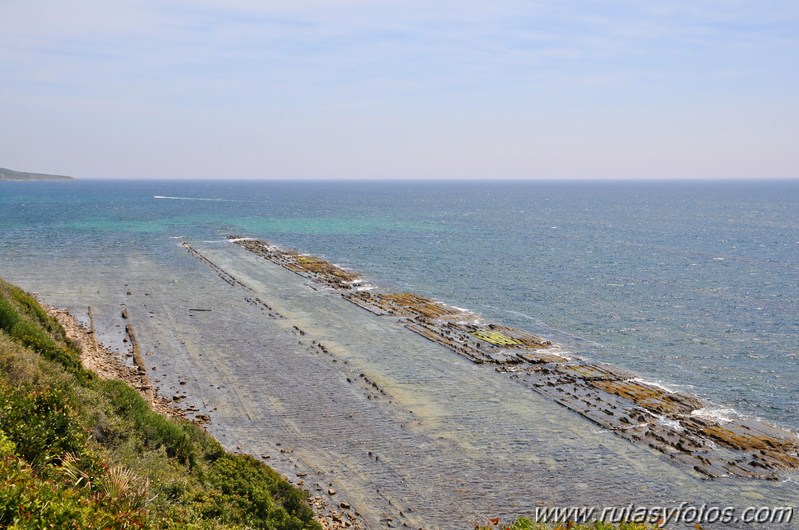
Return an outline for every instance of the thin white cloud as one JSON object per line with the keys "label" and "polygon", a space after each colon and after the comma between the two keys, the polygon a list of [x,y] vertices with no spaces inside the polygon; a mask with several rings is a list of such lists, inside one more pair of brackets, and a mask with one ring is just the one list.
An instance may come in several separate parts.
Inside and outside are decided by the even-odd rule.
{"label": "thin white cloud", "polygon": [[312,69],[345,68],[339,73],[345,80],[357,68],[358,81],[368,81],[368,68],[379,72],[395,66],[400,79],[403,75],[452,76],[489,72],[513,82],[525,76],[519,66],[552,67],[556,73],[571,64],[673,54],[695,53],[686,48],[695,47],[768,45],[771,30],[758,28],[797,19],[797,9],[785,3],[781,12],[745,2],[658,4],[654,8],[615,2],[569,3],[547,2],[512,2],[490,5],[480,2],[262,2],[235,1],[126,3],[52,2],[34,1],[8,4],[1,13],[10,23],[1,57],[21,70],[43,64],[53,80],[63,77],[63,67],[79,62],[123,77],[110,63],[123,63],[135,76],[213,77],[218,72],[247,76],[261,65],[293,74],[295,65]]}
{"label": "thin white cloud", "polygon": [[[371,158],[348,146],[362,145],[407,161],[406,173],[422,173],[425,162],[440,168],[459,156],[487,162],[462,164],[484,170],[493,163],[535,164],[523,151],[532,139],[557,139],[552,153],[569,153],[568,136],[584,136],[600,146],[647,137],[665,147],[684,145],[677,127],[662,127],[674,137],[640,134],[645,125],[629,117],[651,105],[651,123],[666,123],[669,112],[696,114],[704,104],[719,105],[729,113],[746,104],[772,120],[759,121],[760,134],[777,147],[798,139],[777,117],[798,115],[799,98],[794,88],[799,80],[799,4],[792,1],[699,0],[695,2],[561,1],[386,1],[118,0],[109,2],[28,0],[0,3],[0,17],[4,22],[0,53],[5,80],[0,86],[0,113],[19,137],[0,136],[0,156],[25,140],[35,141],[46,127],[70,127],[64,121],[80,115],[88,138],[92,128],[115,131],[98,142],[141,143],[164,153],[151,158],[169,166],[169,148],[182,135],[204,145],[220,141],[231,158],[271,164],[251,137],[269,137],[282,153],[301,152],[304,142],[329,142],[325,165],[348,167]],[[706,117],[708,131],[730,126],[718,116]],[[222,131],[204,139],[186,125]],[[722,152],[709,132],[703,139],[710,152]],[[565,122],[574,123],[565,135],[547,135]],[[587,139],[581,148],[588,158],[600,158]],[[495,145],[479,134],[468,129],[494,131]],[[363,174],[376,172],[377,160],[363,164]],[[795,164],[795,155],[777,157],[785,167]],[[607,124],[607,115],[619,117],[617,124]],[[160,119],[175,122],[152,127]],[[638,152],[658,151],[641,145]]]}

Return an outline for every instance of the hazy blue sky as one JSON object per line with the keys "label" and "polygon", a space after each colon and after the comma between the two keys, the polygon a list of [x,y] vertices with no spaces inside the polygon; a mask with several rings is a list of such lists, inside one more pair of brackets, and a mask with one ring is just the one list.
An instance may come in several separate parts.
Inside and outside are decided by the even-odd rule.
{"label": "hazy blue sky", "polygon": [[360,1],[161,0],[157,1],[3,0],[0,4],[0,166],[94,178],[746,178],[799,177],[799,1],[696,0],[647,2],[642,0]]}

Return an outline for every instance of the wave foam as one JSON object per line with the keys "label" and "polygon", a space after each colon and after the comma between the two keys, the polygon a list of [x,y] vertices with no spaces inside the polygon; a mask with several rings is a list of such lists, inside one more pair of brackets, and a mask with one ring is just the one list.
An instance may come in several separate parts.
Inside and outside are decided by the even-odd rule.
{"label": "wave foam", "polygon": [[701,418],[717,421],[720,423],[728,423],[733,421],[735,416],[737,416],[737,411],[730,408],[706,408],[697,409],[691,412],[691,416],[697,416]]}
{"label": "wave foam", "polygon": [[548,348],[540,348],[535,350],[535,352],[540,353],[557,356],[569,361],[574,359],[574,357],[570,356],[574,354],[567,350],[558,349],[557,347],[550,347]]}
{"label": "wave foam", "polygon": [[672,394],[676,392],[676,391],[660,383],[647,380],[639,377],[635,377],[627,380],[627,382],[633,382],[641,384],[658,388],[668,393]]}
{"label": "wave foam", "polygon": [[163,200],[173,200],[196,201],[225,202],[255,202],[253,201],[249,201],[233,199],[215,198],[190,197],[174,196],[170,196],[154,195],[153,198]]}
{"label": "wave foam", "polygon": [[654,415],[659,423],[676,431],[680,432],[684,431],[684,428],[679,421],[668,418],[664,416],[658,415]]}

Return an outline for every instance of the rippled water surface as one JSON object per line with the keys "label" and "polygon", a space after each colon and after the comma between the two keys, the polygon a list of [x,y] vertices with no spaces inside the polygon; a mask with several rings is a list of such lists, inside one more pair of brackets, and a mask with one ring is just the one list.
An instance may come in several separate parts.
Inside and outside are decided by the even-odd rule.
{"label": "rippled water surface", "polygon": [[[799,494],[790,476],[780,483],[704,481],[481,366],[477,366],[429,342],[223,240],[230,233],[261,237],[360,271],[374,283],[396,290],[409,290],[476,311],[493,320],[542,334],[578,354],[633,369],[646,378],[699,395],[721,414],[747,413],[799,430],[799,182],[734,183],[270,183],[77,181],[72,183],[0,183],[0,276],[80,315],[92,304],[104,342],[122,348],[121,307],[128,308],[163,394],[188,393],[190,402],[212,417],[211,430],[230,447],[268,456],[271,465],[311,487],[332,485],[377,528],[389,522],[412,527],[466,528],[489,515],[528,515],[535,506],[562,504],[677,504],[682,501],[731,504],[796,503]],[[232,287],[179,246],[179,235],[247,287]],[[272,311],[248,302],[258,296]]]}

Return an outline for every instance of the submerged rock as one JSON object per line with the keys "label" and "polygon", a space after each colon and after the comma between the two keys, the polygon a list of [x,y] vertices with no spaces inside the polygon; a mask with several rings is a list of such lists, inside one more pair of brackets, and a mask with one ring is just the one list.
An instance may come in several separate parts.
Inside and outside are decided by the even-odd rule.
{"label": "submerged rock", "polygon": [[[687,467],[706,479],[727,476],[776,479],[780,471],[799,470],[799,437],[791,431],[753,419],[719,420],[696,414],[706,406],[695,396],[669,390],[659,385],[642,380],[637,374],[620,368],[563,354],[549,341],[525,331],[493,323],[485,323],[479,315],[413,293],[390,293],[353,288],[363,282],[358,274],[338,267],[320,258],[282,249],[263,241],[229,235],[230,240],[250,251],[302,276],[340,292],[345,299],[376,315],[397,318],[410,330],[476,363],[497,365],[497,369],[536,392],[546,396],[632,442],[646,445],[664,454],[673,462]],[[232,284],[239,282],[184,243],[191,253],[217,270],[221,277]]]}

